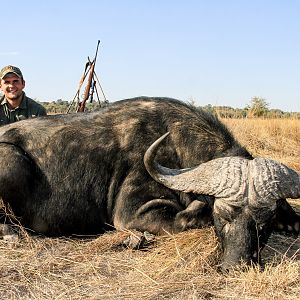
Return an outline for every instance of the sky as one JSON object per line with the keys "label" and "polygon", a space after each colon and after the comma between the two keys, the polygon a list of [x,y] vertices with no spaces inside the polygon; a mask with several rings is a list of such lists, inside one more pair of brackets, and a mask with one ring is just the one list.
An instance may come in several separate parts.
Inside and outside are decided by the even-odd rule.
{"label": "sky", "polygon": [[93,58],[98,40],[101,40],[96,65],[96,72],[106,97],[110,102],[138,96],[155,96],[170,97],[196,103],[201,106],[209,104],[244,108],[250,101],[252,97],[263,97],[270,107],[290,112],[300,110],[300,0],[253,0],[249,1],[219,0],[118,0],[53,0],[49,1],[31,0],[16,0],[11,2],[3,2],[1,6],[1,28],[0,67],[10,64],[21,67],[26,83],[25,92],[29,97],[42,101],[53,101],[60,99],[71,101],[74,97],[88,57]]}

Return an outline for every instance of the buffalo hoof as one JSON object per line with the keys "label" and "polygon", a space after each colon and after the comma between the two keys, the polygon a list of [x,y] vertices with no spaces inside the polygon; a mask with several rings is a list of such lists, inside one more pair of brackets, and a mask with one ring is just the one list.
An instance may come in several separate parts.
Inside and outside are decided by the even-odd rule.
{"label": "buffalo hoof", "polygon": [[11,225],[5,224],[0,224],[0,239],[2,239],[9,242],[15,242],[19,240],[19,236]]}
{"label": "buffalo hoof", "polygon": [[124,246],[130,249],[137,250],[145,247],[149,245],[154,241],[155,237],[156,236],[146,231],[143,233],[139,232],[135,232],[130,235],[123,243]]}
{"label": "buffalo hoof", "polygon": [[209,226],[213,224],[211,207],[206,203],[201,201],[195,200],[186,208],[186,209],[178,213],[177,214],[175,220],[175,227],[181,231],[189,229],[200,228]]}
{"label": "buffalo hoof", "polygon": [[18,242],[19,240],[19,236],[16,234],[12,234],[14,235],[7,235],[3,236],[3,240],[9,242]]}

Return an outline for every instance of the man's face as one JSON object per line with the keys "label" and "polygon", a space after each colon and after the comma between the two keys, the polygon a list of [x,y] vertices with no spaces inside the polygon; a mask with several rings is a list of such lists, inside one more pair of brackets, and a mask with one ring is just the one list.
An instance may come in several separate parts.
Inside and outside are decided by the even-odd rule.
{"label": "man's face", "polygon": [[23,90],[25,86],[25,82],[24,80],[13,73],[9,73],[1,80],[0,84],[0,88],[3,92],[6,98],[7,99],[13,101],[19,99],[22,95]]}

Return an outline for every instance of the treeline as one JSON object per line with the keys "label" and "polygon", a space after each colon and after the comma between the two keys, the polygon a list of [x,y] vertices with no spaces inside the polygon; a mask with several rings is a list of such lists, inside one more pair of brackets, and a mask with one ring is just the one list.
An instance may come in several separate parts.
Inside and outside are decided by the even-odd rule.
{"label": "treeline", "polygon": [[262,113],[257,114],[252,110],[247,107],[243,109],[238,108],[234,108],[226,106],[213,106],[209,104],[208,105],[201,107],[205,110],[207,110],[215,114],[221,118],[276,118],[281,118],[300,119],[300,113],[298,112],[285,112],[281,110],[277,109],[270,109],[266,110]]}
{"label": "treeline", "polygon": [[[214,106],[210,104],[203,106],[198,106],[194,100],[189,102],[195,106],[211,112],[217,115],[221,118],[287,118],[300,119],[300,112],[285,112],[281,110],[277,109],[270,109],[268,104],[264,98],[257,97],[253,97],[245,108],[233,108],[229,106]],[[75,112],[75,104],[70,107],[70,102],[60,99],[50,102],[42,102],[42,104],[46,109],[49,114],[65,114],[68,110],[71,112]],[[107,104],[102,102],[100,103],[94,101],[93,103],[86,103],[86,111],[93,111],[97,110],[101,107]]]}
{"label": "treeline", "polygon": [[216,114],[222,118],[291,118],[300,119],[300,112],[285,112],[281,110],[277,109],[270,109],[269,104],[264,98],[258,97],[253,97],[245,108],[242,109],[238,108],[234,108],[226,106],[217,106],[207,105],[202,108]]}
{"label": "treeline", "polygon": [[[41,102],[41,103],[46,109],[48,114],[63,114],[68,112],[74,112],[76,111],[76,107],[75,103],[71,104],[70,102],[62,100],[63,99],[58,99],[58,100],[50,102]],[[99,104],[98,102],[93,102],[91,103],[86,103],[85,110],[89,112],[97,110],[101,107],[107,105],[103,103]]]}

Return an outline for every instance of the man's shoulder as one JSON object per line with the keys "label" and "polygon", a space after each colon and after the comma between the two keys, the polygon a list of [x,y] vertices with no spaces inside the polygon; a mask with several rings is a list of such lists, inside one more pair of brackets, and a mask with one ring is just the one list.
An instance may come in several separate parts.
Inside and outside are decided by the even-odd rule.
{"label": "man's shoulder", "polygon": [[37,106],[42,105],[35,100],[25,95],[24,97],[27,102],[27,103],[35,105],[39,105]]}
{"label": "man's shoulder", "polygon": [[46,115],[46,110],[44,106],[31,98],[25,95],[26,96],[24,96],[27,103],[28,107],[29,108],[34,111],[35,111],[36,114],[41,115]]}

